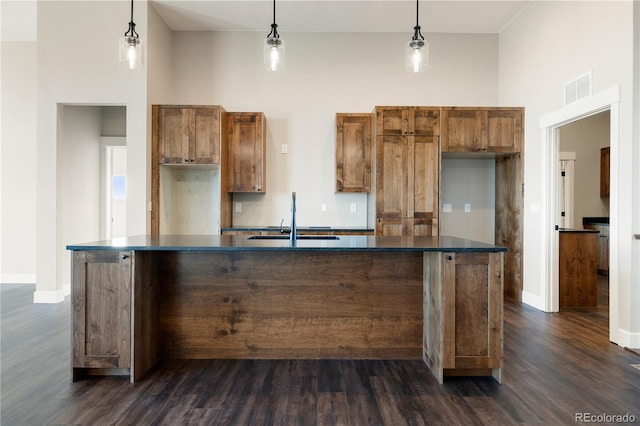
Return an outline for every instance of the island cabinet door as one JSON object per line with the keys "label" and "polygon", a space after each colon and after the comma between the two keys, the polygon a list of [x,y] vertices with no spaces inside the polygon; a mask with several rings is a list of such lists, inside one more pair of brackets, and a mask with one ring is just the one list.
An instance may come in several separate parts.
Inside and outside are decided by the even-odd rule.
{"label": "island cabinet door", "polygon": [[502,359],[502,317],[503,313],[502,302],[502,280],[501,273],[502,253],[445,253],[442,259],[443,287],[443,325],[443,349],[442,368],[447,369],[496,369],[492,375],[499,375]]}
{"label": "island cabinet door", "polygon": [[[117,369],[127,369],[131,367],[131,294],[132,272],[132,252],[127,251],[108,250],[104,251],[73,251],[72,256],[72,338],[73,349],[72,368]],[[74,370],[74,380],[76,375]]]}

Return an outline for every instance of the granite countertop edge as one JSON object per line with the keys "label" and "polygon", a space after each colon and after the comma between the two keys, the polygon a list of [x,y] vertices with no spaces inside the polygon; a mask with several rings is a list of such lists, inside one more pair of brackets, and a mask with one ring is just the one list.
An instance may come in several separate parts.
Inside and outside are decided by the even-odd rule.
{"label": "granite countertop edge", "polygon": [[410,252],[506,252],[508,248],[449,236],[431,237],[393,237],[371,236],[341,236],[335,240],[298,240],[295,246],[290,245],[289,240],[249,240],[246,236],[218,235],[140,235],[136,236],[78,244],[71,244],[66,246],[67,250],[76,251],[99,250],[164,251],[299,251],[332,251],[355,252],[359,251]]}

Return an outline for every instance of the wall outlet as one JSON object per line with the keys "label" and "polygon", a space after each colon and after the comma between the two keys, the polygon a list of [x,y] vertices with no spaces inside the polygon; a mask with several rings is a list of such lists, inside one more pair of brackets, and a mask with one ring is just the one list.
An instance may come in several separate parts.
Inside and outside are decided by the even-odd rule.
{"label": "wall outlet", "polygon": [[351,203],[350,206],[350,212],[353,213],[357,213],[357,204],[355,203]]}
{"label": "wall outlet", "polygon": [[471,212],[471,204],[469,203],[465,203],[464,206],[464,212],[467,213]]}
{"label": "wall outlet", "polygon": [[444,203],[442,209],[443,213],[451,213],[452,211],[452,204],[448,203]]}
{"label": "wall outlet", "polygon": [[242,211],[242,204],[240,202],[236,202],[235,205],[235,212],[239,213],[240,212]]}
{"label": "wall outlet", "polygon": [[321,212],[326,213],[327,211],[327,205],[326,203],[322,203],[321,206]]}
{"label": "wall outlet", "polygon": [[288,152],[288,145],[286,144],[282,144],[281,147],[281,153],[283,154],[287,154]]}

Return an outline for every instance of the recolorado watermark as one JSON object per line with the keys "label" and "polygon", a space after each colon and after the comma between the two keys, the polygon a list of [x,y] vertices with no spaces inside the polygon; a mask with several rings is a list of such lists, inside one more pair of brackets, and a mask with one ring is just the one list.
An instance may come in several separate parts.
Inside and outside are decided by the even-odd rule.
{"label": "recolorado watermark", "polygon": [[628,413],[622,414],[594,413],[584,412],[580,413],[574,413],[574,421],[577,423],[636,423],[637,417],[633,414]]}

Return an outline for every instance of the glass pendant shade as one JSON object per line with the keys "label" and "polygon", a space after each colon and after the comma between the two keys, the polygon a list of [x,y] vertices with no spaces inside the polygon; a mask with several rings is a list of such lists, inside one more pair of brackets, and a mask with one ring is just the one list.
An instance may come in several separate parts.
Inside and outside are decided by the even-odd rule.
{"label": "glass pendant shade", "polygon": [[284,69],[285,65],[285,42],[279,38],[273,37],[268,37],[264,40],[263,47],[263,62],[266,69],[272,71],[280,71]]}
{"label": "glass pendant shade", "polygon": [[407,43],[405,51],[405,69],[410,72],[421,72],[427,70],[429,57],[429,49],[428,42],[420,39],[413,39]]}
{"label": "glass pendant shade", "polygon": [[143,48],[141,40],[139,38],[127,36],[122,36],[119,41],[119,61],[127,63],[129,69],[134,69],[140,67],[143,63]]}

